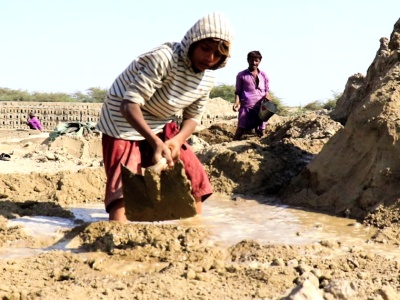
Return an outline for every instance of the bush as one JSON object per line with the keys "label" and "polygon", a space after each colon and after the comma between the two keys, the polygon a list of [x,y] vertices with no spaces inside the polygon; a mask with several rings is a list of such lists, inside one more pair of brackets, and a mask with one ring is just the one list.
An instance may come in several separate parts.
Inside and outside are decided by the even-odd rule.
{"label": "bush", "polygon": [[304,108],[306,110],[316,111],[317,110],[323,109],[324,104],[320,101],[317,100],[305,105]]}
{"label": "bush", "polygon": [[327,101],[323,104],[323,108],[329,110],[333,110],[331,109],[335,108],[337,100],[336,99],[332,99]]}
{"label": "bush", "polygon": [[235,86],[231,85],[227,85],[223,84],[224,85],[218,85],[213,88],[210,93],[210,98],[217,98],[219,97],[231,103],[234,103],[235,101]]}

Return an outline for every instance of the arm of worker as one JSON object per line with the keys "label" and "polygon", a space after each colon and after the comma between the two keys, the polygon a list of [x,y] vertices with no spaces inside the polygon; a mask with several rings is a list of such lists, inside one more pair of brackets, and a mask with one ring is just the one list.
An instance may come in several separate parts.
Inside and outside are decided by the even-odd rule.
{"label": "arm of worker", "polygon": [[152,147],[154,151],[153,163],[157,163],[163,156],[167,161],[168,166],[171,167],[174,165],[173,160],[170,149],[167,144],[162,141],[150,128],[144,118],[139,104],[131,102],[127,100],[123,100],[120,107],[120,111],[121,113],[132,127],[140,133],[149,143]]}
{"label": "arm of worker", "polygon": [[170,139],[165,142],[165,143],[171,151],[172,157],[175,158],[179,157],[181,148],[183,143],[191,136],[195,129],[198,124],[198,122],[194,119],[186,119],[182,122],[179,133]]}
{"label": "arm of worker", "polygon": [[242,95],[243,81],[241,75],[241,73],[238,73],[236,77],[235,90],[235,102],[233,106],[233,110],[236,111],[238,111],[240,107],[240,95]]}
{"label": "arm of worker", "polygon": [[266,100],[271,101],[271,97],[269,91],[267,91],[265,95]]}
{"label": "arm of worker", "polygon": [[239,111],[238,110],[240,107],[240,100],[239,95],[236,94],[235,97],[235,102],[233,106],[233,110],[235,111]]}

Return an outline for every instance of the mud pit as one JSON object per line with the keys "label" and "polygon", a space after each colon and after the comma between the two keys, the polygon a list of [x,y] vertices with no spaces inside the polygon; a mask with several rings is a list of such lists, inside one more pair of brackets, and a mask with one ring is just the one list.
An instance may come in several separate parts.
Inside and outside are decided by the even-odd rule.
{"label": "mud pit", "polygon": [[[378,233],[361,243],[347,244],[333,240],[323,240],[307,245],[283,244],[264,244],[250,240],[244,240],[229,247],[208,241],[209,232],[199,227],[168,224],[122,224],[100,221],[87,223],[73,215],[67,207],[86,203],[98,204],[102,202],[105,177],[102,167],[99,137],[93,136],[87,140],[74,137],[60,137],[53,143],[49,143],[46,136],[29,131],[2,131],[0,152],[11,154],[11,161],[0,161],[0,246],[4,249],[26,248],[48,250],[39,254],[25,257],[5,257],[0,260],[1,274],[0,297],[6,299],[400,299],[400,263],[398,214],[398,163],[398,114],[400,105],[399,68],[400,23],[398,22],[389,42],[379,50],[365,77],[359,78],[356,85],[350,80],[338,105],[336,118],[346,125],[336,122],[328,114],[307,112],[298,116],[272,117],[265,135],[261,140],[250,133],[241,141],[230,142],[235,128],[235,120],[215,124],[201,130],[193,137],[192,144],[210,175],[215,191],[228,196],[235,201],[258,195],[267,196],[272,203],[284,203],[318,209],[325,213],[358,219],[365,226],[373,226]],[[39,216],[71,218],[72,228],[61,230],[60,237],[40,239],[30,235],[20,226],[9,226],[9,221],[22,216]],[[217,101],[211,102],[209,110],[231,110],[230,105]],[[377,254],[364,247],[371,244],[390,250],[384,254]],[[61,243],[75,245],[74,250],[54,250]],[[364,155],[360,160],[361,148],[374,149],[373,156]],[[358,191],[361,197],[346,198],[346,191]],[[341,181],[342,174],[353,180]],[[345,158],[346,166],[339,164]],[[343,107],[351,107],[343,112]]]}

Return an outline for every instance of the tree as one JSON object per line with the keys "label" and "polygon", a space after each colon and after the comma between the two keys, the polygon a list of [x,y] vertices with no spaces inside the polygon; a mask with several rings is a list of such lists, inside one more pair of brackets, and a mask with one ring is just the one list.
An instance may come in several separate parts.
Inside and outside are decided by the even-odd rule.
{"label": "tree", "polygon": [[82,91],[78,91],[73,94],[72,93],[72,97],[77,101],[75,102],[91,102],[91,101],[90,97],[86,94],[81,92]]}
{"label": "tree", "polygon": [[0,101],[30,101],[30,95],[28,92],[19,90],[14,90],[7,88],[0,88]]}
{"label": "tree", "polygon": [[235,86],[231,85],[221,84],[223,85],[218,85],[213,88],[210,93],[210,98],[217,98],[219,97],[229,102],[234,103],[235,101]]}
{"label": "tree", "polygon": [[103,103],[105,97],[107,93],[107,89],[102,89],[98,87],[92,87],[88,89],[87,88],[86,93],[83,93],[79,91],[74,93],[73,96],[76,100],[78,102],[100,103]]}
{"label": "tree", "polygon": [[6,88],[0,88],[0,101],[17,101],[40,102],[81,102],[98,103],[102,103],[107,92],[107,90],[96,87],[90,87],[85,93],[78,91],[72,94],[62,93],[44,93],[36,92],[30,93],[26,91],[18,90],[14,90]]}
{"label": "tree", "polygon": [[92,102],[99,103],[103,103],[104,101],[104,99],[107,93],[107,89],[102,89],[98,87],[92,87],[87,90],[87,92],[89,97],[93,101],[89,101]]}
{"label": "tree", "polygon": [[64,93],[42,93],[34,92],[34,93],[30,95],[30,99],[27,101],[38,102],[76,102],[76,101],[71,95]]}

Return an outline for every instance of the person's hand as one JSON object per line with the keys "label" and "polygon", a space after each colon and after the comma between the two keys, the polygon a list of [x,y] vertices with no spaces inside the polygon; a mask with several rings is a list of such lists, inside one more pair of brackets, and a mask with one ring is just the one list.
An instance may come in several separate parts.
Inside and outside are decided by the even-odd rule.
{"label": "person's hand", "polygon": [[168,139],[170,140],[165,141],[165,143],[170,150],[171,152],[172,159],[175,160],[180,157],[180,150],[182,145],[181,144],[177,139],[173,137],[174,138]]}
{"label": "person's hand", "polygon": [[153,160],[152,162],[154,165],[158,163],[164,157],[169,168],[174,166],[173,158],[171,150],[168,145],[163,142],[160,139],[160,143],[157,143],[157,145],[155,149],[154,150]]}

